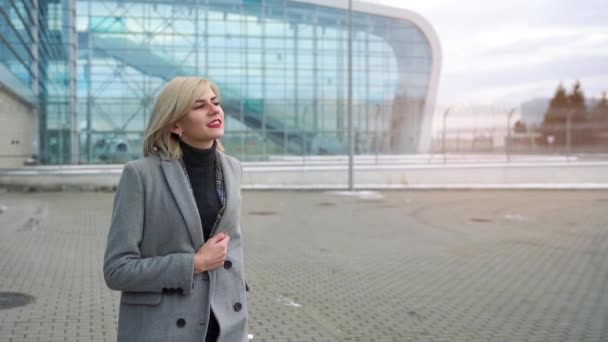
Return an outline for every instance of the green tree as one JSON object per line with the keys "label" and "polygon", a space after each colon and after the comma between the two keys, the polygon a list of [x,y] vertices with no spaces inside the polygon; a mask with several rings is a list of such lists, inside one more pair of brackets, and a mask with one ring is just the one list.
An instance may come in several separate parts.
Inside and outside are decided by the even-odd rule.
{"label": "green tree", "polygon": [[584,94],[580,83],[578,80],[573,86],[572,92],[568,94],[562,84],[559,85],[545,115],[541,128],[541,132],[543,136],[543,142],[547,142],[547,137],[554,136],[554,145],[565,145],[567,141],[568,118],[570,118],[571,141],[572,145],[589,143],[591,135],[588,128],[582,127],[588,120]]}
{"label": "green tree", "polygon": [[563,84],[560,83],[553,98],[550,103],[550,109],[554,109],[558,108],[560,109],[566,107],[568,104],[569,99]]}
{"label": "green tree", "polygon": [[583,93],[579,80],[574,84],[572,92],[568,96],[569,107],[571,119],[571,141],[572,145],[589,145],[593,143],[593,134],[589,125],[584,126],[590,122],[586,106],[584,93]]}
{"label": "green tree", "polygon": [[591,116],[595,118],[600,119],[608,120],[608,94],[604,91],[601,98],[596,105],[592,111]]}
{"label": "green tree", "polygon": [[526,133],[526,125],[520,120],[518,120],[514,125],[513,131],[516,133]]}
{"label": "green tree", "polygon": [[593,124],[593,136],[599,139],[601,135],[602,136],[608,135],[608,96],[606,92],[603,92],[601,99],[598,102],[593,109],[590,114],[590,120]]}
{"label": "green tree", "polygon": [[585,98],[579,81],[576,81],[573,87],[572,93],[568,95],[568,103],[571,107],[576,109],[585,110],[586,108],[585,102]]}
{"label": "green tree", "polygon": [[550,102],[549,107],[544,117],[540,130],[544,139],[540,142],[547,143],[549,136],[554,136],[554,144],[564,144],[565,140],[565,136],[563,133],[563,128],[565,125],[565,114],[568,107],[569,98],[563,85],[560,83],[553,97]]}

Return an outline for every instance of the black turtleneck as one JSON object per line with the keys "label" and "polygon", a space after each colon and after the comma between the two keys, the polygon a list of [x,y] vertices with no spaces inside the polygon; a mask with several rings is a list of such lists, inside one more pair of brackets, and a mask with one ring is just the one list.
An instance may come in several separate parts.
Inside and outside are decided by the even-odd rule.
{"label": "black turtleneck", "polygon": [[183,155],[183,159],[190,181],[203,228],[203,233],[205,241],[208,239],[216,219],[218,213],[221,207],[221,203],[217,193],[216,184],[215,166],[216,146],[215,140],[211,148],[207,149],[199,149],[180,141],[180,145]]}
{"label": "black turtleneck", "polygon": [[[203,228],[204,241],[207,241],[216,220],[217,215],[221,207],[221,203],[217,193],[216,182],[215,165],[216,147],[217,143],[215,140],[211,148],[207,149],[199,149],[189,145],[180,140],[180,146],[182,151],[183,159],[190,181]],[[215,342],[219,335],[220,328],[213,311],[210,311],[209,324],[205,342]]]}

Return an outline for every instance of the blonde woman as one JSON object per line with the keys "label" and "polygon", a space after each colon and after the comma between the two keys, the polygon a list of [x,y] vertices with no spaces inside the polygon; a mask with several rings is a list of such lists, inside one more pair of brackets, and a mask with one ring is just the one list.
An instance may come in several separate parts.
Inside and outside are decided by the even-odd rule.
{"label": "blonde woman", "polygon": [[228,342],[247,341],[247,309],[240,222],[242,168],[238,160],[225,154],[218,140],[224,135],[224,117],[218,90],[210,81],[196,77],[179,77],[170,81],[158,96],[146,132],[144,142],[144,158],[129,162],[125,166],[116,192],[103,267],[104,277],[108,287],[121,292],[118,326],[118,341],[140,342],[167,341],[194,342],[209,341]]}

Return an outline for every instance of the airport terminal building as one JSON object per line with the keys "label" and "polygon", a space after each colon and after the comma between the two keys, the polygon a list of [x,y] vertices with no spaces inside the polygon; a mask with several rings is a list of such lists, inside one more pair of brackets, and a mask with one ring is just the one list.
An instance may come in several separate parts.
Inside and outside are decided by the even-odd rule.
{"label": "airport terminal building", "polygon": [[[228,153],[242,160],[267,160],[277,156],[340,155],[348,153],[348,20],[347,1],[289,0],[136,0],[114,1],[64,0],[0,0],[0,167],[19,167],[32,158],[43,164],[112,163],[140,157],[144,131],[156,96],[169,79],[183,75],[197,75],[209,78],[219,87],[226,116],[226,133],[222,141]],[[427,151],[431,138],[431,126],[441,64],[441,51],[437,36],[429,23],[414,12],[367,3],[354,2],[352,16],[352,72],[354,148],[357,154],[388,154]]]}

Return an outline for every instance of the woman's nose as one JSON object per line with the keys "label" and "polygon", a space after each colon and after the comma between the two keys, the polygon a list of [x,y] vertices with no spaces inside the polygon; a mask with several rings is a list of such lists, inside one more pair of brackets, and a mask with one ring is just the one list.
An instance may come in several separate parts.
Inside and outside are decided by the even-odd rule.
{"label": "woman's nose", "polygon": [[219,112],[221,110],[220,105],[211,104],[210,110],[210,114],[215,114]]}

